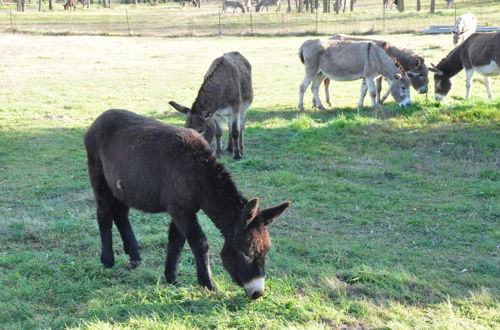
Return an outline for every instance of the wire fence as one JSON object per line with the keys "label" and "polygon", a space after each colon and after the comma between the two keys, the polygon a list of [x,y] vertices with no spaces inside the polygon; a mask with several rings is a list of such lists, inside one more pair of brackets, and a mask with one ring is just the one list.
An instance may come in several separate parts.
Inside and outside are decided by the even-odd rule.
{"label": "wire fence", "polygon": [[18,12],[13,8],[8,8],[8,3],[0,12],[0,31],[45,34],[62,34],[152,36],[166,36],[170,37],[187,36],[238,35],[272,35],[333,34],[338,33],[355,34],[420,32],[432,25],[451,25],[460,14],[472,11],[478,18],[478,23],[487,26],[500,26],[500,6],[497,0],[474,1],[474,6],[454,6],[448,10],[444,1],[437,4],[435,13],[429,14],[429,8],[424,6],[418,11],[414,6],[408,5],[404,12],[382,5],[356,5],[352,11],[341,12],[337,14],[329,7],[330,12],[324,12],[321,6],[316,10],[298,13],[296,7],[291,7],[291,11],[287,12],[287,4],[281,6],[281,11],[276,13],[276,7],[270,7],[269,11],[257,13],[254,9],[244,14],[240,12],[233,14],[232,9],[223,14],[219,2],[202,2],[201,8],[182,7],[177,3],[169,3],[153,6],[116,5],[112,8],[101,8],[95,5],[88,9],[79,8],[75,11],[62,11],[62,4],[55,4],[56,10],[50,12],[45,8],[38,12],[35,3],[31,9],[29,4],[25,12]]}

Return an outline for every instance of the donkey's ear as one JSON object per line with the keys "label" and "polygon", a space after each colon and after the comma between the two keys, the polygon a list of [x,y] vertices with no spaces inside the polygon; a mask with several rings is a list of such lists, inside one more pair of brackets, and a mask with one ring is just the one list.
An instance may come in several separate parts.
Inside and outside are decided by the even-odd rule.
{"label": "donkey's ear", "polygon": [[272,223],[287,209],[291,206],[291,202],[286,202],[278,206],[261,211],[261,215],[264,227],[265,226],[269,225]]}
{"label": "donkey's ear", "polygon": [[244,205],[241,211],[241,218],[243,222],[243,228],[246,228],[255,218],[258,214],[259,211],[258,206],[259,202],[259,198],[253,198]]}
{"label": "donkey's ear", "polygon": [[439,75],[443,75],[443,72],[437,68],[436,67],[434,64],[431,64],[431,68],[430,66],[429,71],[433,72]]}
{"label": "donkey's ear", "polygon": [[182,113],[187,114],[191,109],[181,105],[173,101],[170,101],[169,104],[178,111]]}
{"label": "donkey's ear", "polygon": [[400,80],[404,77],[400,74],[398,73],[394,75],[394,77],[396,80]]}

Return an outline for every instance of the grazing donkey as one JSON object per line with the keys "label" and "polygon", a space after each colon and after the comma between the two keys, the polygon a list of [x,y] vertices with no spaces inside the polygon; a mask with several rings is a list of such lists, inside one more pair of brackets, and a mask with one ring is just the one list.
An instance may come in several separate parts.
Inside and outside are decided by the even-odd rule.
{"label": "grazing donkey", "polygon": [[259,198],[247,200],[239,191],[224,166],[216,161],[208,144],[201,135],[190,129],[176,127],[124,110],[108,110],[98,117],[85,135],[85,144],[88,160],[88,170],[97,205],[97,216],[102,246],[101,261],[106,268],[114,267],[114,258],[112,244],[112,226],[114,222],[118,229],[132,266],[138,266],[141,259],[138,244],[128,218],[129,207],[152,213],[167,212],[172,218],[169,230],[168,250],[165,267],[165,276],[168,283],[176,284],[177,270],[180,253],[187,238],[196,262],[198,284],[213,290],[208,252],[208,242],[198,222],[196,214],[201,208],[224,236],[225,241],[221,254],[223,265],[237,284],[243,287],[250,298],[255,299],[263,295],[265,273],[264,268],[265,258],[271,244],[266,228],[290,206],[289,202],[264,210],[259,210]]}
{"label": "grazing donkey", "polygon": [[281,0],[259,0],[256,5],[255,8],[256,12],[258,12],[265,7],[267,12],[268,10],[268,6],[272,5],[276,5],[277,7],[276,12],[280,12],[280,8]]}
{"label": "grazing donkey", "polygon": [[233,9],[233,15],[238,8],[241,9],[242,13],[245,13],[245,9],[243,5],[240,2],[236,1],[229,1],[223,0],[223,11],[225,14],[228,7],[232,7]]}
{"label": "grazing donkey", "polygon": [[75,9],[76,11],[77,0],[67,0],[64,5],[64,10],[70,10],[72,7],[74,11]]}
{"label": "grazing donkey", "polygon": [[[381,75],[389,81],[391,93],[400,106],[406,106],[411,103],[408,77],[396,64],[385,49],[372,42],[352,42],[339,40],[319,39],[311,39],[303,43],[299,51],[299,57],[305,65],[305,76],[299,90],[299,110],[303,112],[303,95],[312,80],[313,101],[319,109],[324,109],[319,96],[319,86],[325,78],[342,81],[350,81],[364,78],[371,96],[373,109],[378,110],[374,78]],[[359,107],[363,107],[363,97],[359,97]]]}
{"label": "grazing donkey", "polygon": [[229,134],[227,151],[234,154],[234,159],[240,159],[244,150],[244,140],[243,135],[245,124],[245,114],[253,99],[253,94],[250,63],[238,52],[229,52],[214,60],[204,77],[204,81],[191,108],[180,105],[173,101],[169,102],[175,109],[187,115],[185,127],[194,129],[201,133],[210,144],[214,135],[216,139],[216,154],[218,158],[222,153],[221,141],[222,131],[221,117],[228,117],[228,124]]}
{"label": "grazing donkey", "polygon": [[[338,34],[328,38],[332,40],[359,41],[366,42],[364,41],[373,42],[382,47],[386,48],[389,55],[396,59],[396,60],[406,72],[414,89],[421,94],[428,92],[428,82],[429,84],[428,74],[429,70],[425,64],[423,58],[406,49],[402,49],[381,40],[362,38],[339,34]],[[390,90],[387,91],[381,99],[382,77],[378,77],[376,80],[377,86],[377,102],[381,104],[389,97]],[[331,106],[329,92],[329,86],[330,80],[326,77],[324,81],[326,103]],[[367,90],[365,81],[363,79],[364,88],[362,88],[362,96],[364,100]]]}
{"label": "grazing donkey", "polygon": [[458,17],[454,25],[451,30],[453,34],[453,42],[455,46],[461,43],[465,40],[471,35],[476,32],[477,24],[477,19],[475,15],[471,13],[467,13]]}
{"label": "grazing donkey", "polygon": [[436,65],[432,65],[430,71],[434,72],[435,90],[435,99],[442,100],[452,88],[451,78],[465,67],[466,79],[466,98],[469,98],[471,93],[472,78],[475,71],[484,76],[485,84],[489,98],[492,98],[491,88],[488,76],[500,75],[500,32],[495,33],[474,33],[462,43],[454,49]]}

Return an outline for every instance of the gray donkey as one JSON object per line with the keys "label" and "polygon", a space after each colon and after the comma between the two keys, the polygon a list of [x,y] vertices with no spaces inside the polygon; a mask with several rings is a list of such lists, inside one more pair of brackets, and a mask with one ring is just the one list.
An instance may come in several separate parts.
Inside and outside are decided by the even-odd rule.
{"label": "gray donkey", "polygon": [[242,13],[245,13],[245,9],[243,5],[240,2],[236,1],[229,1],[223,0],[223,12],[226,13],[227,8],[232,7],[233,9],[233,15],[238,8],[241,9]]}
{"label": "gray donkey", "polygon": [[[388,55],[387,50],[373,42],[353,42],[340,40],[322,39],[311,39],[303,43],[299,50],[299,57],[305,65],[305,77],[300,86],[298,108],[303,112],[303,96],[308,86],[312,82],[313,99],[318,108],[324,109],[319,96],[319,86],[326,77],[333,80],[350,81],[364,78],[372,100],[372,107],[378,110],[378,104],[376,100],[376,91],[374,79],[381,75],[389,81],[391,94],[400,106],[406,106],[411,103],[409,86],[410,82],[404,71],[395,63],[392,57]],[[361,109],[363,105],[363,98],[361,96],[358,104]]]}
{"label": "gray donkey", "polygon": [[[409,50],[400,48],[381,40],[355,37],[341,34],[338,34],[328,38],[332,40],[360,41],[364,42],[369,41],[376,43],[387,50],[388,54],[398,61],[401,66],[406,72],[414,89],[420,94],[427,93],[429,80],[428,78],[429,70],[425,63],[423,58]],[[376,79],[377,87],[377,101],[381,104],[386,100],[390,93],[389,89],[381,98],[382,78],[381,76]],[[327,77],[324,81],[326,103],[331,106],[329,92],[329,85],[330,81]],[[362,98],[366,93],[366,85],[363,79],[364,88],[362,92]]]}

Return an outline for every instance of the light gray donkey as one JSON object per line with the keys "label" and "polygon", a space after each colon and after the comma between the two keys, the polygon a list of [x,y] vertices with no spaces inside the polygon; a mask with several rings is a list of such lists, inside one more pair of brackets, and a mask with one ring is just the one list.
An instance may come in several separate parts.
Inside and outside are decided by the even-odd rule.
{"label": "light gray donkey", "polygon": [[[381,75],[389,81],[390,90],[393,97],[400,106],[406,106],[411,103],[410,92],[410,81],[402,69],[396,65],[392,57],[388,55],[387,50],[372,42],[353,42],[341,40],[321,39],[311,39],[303,43],[299,50],[299,57],[305,65],[305,77],[300,86],[298,108],[303,112],[303,96],[308,86],[312,82],[313,101],[319,109],[324,109],[319,96],[319,87],[326,76],[331,80],[346,81],[351,81],[364,78],[372,101],[372,107],[378,111],[378,104],[376,98],[376,89],[374,79]],[[363,97],[360,97],[358,105],[360,109],[363,105]]]}

